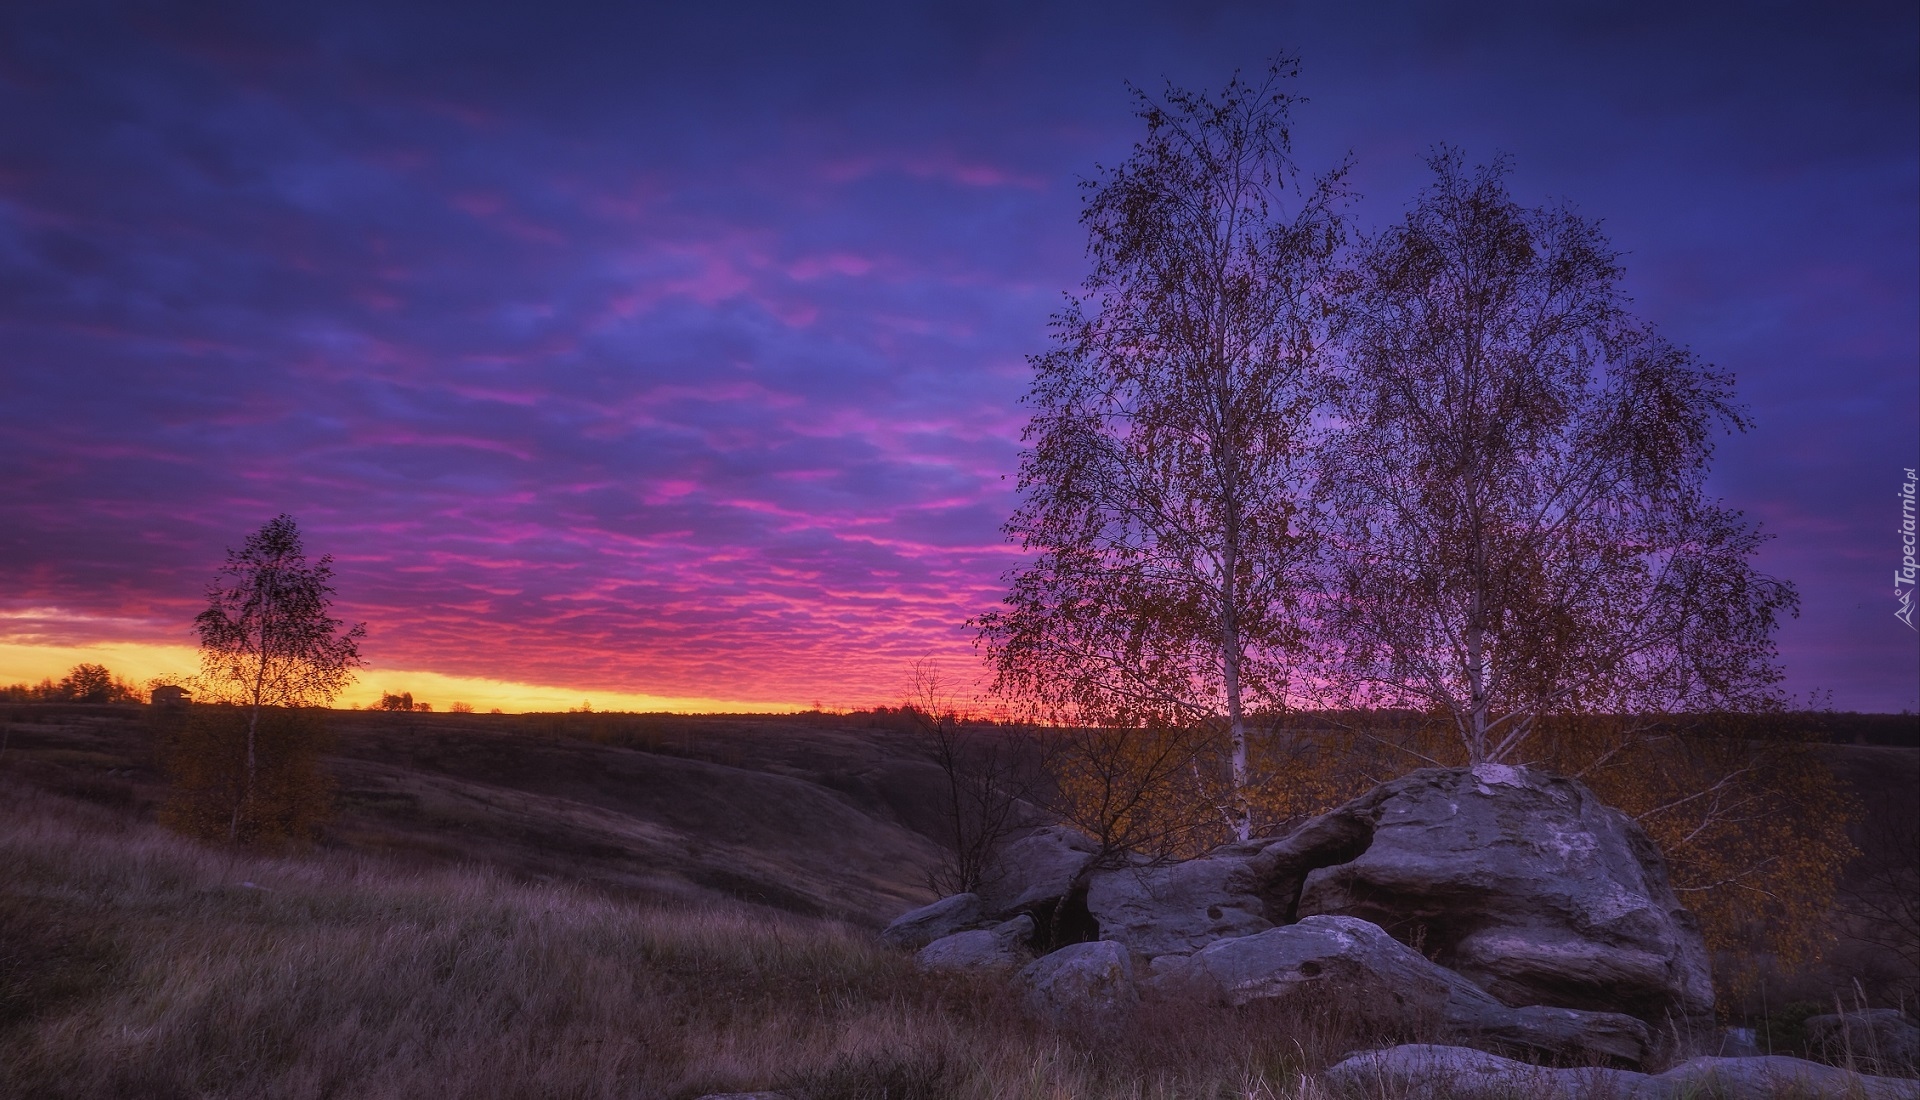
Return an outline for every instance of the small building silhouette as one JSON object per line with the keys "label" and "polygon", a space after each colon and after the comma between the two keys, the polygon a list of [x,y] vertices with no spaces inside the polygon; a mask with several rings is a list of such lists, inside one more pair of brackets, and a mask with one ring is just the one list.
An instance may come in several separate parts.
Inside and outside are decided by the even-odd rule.
{"label": "small building silhouette", "polygon": [[187,705],[190,701],[190,693],[183,688],[175,685],[162,685],[154,688],[151,695],[151,704],[156,707],[179,707]]}

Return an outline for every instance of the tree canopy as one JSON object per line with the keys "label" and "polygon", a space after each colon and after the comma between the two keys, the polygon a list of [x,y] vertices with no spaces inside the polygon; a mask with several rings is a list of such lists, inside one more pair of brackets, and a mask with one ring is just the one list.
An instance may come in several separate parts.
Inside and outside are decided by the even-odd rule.
{"label": "tree canopy", "polygon": [[1344,281],[1338,330],[1343,362],[1319,467],[1333,569],[1319,626],[1330,682],[1347,690],[1347,704],[1416,708],[1446,717],[1473,763],[1508,759],[1525,742],[1542,716],[1559,713],[1649,714],[1766,708],[1777,703],[1773,633],[1779,618],[1797,607],[1792,585],[1760,574],[1751,561],[1763,538],[1755,525],[1705,491],[1715,436],[1747,427],[1728,375],[1667,342],[1627,312],[1618,258],[1596,224],[1563,207],[1523,208],[1507,192],[1502,163],[1468,172],[1456,151],[1442,150],[1429,159],[1434,178],[1402,222],[1365,243]]}
{"label": "tree canopy", "polygon": [[[332,571],[330,555],[309,563],[294,519],[283,513],[249,536],[240,549],[231,551],[207,593],[208,607],[194,619],[200,643],[201,672],[195,683],[197,701],[237,706],[244,715],[244,728],[230,735],[213,727],[225,725],[201,708],[196,743],[175,754],[177,775],[196,777],[199,809],[186,815],[204,824],[206,801],[224,804],[229,839],[240,839],[243,824],[286,817],[260,806],[262,718],[270,711],[325,706],[348,684],[361,663],[358,648],[365,626],[348,627],[331,615]],[[277,724],[274,760],[283,763],[281,770],[312,768],[310,720],[281,719]],[[316,783],[291,773],[270,775],[266,787],[306,798]]]}
{"label": "tree canopy", "polygon": [[1160,100],[1135,91],[1145,135],[1125,162],[1088,182],[1082,216],[1093,266],[1082,291],[1053,321],[1054,347],[1031,360],[1035,373],[1020,473],[1024,503],[1005,528],[1035,559],[1013,572],[1004,608],[979,620],[980,637],[1002,690],[1067,721],[1124,727],[1220,725],[1230,743],[1217,806],[1237,835],[1251,828],[1246,720],[1249,708],[1285,706],[1291,687],[1289,656],[1302,640],[1295,597],[1309,550],[1300,470],[1319,363],[1323,288],[1341,239],[1339,171],[1303,187],[1290,155],[1291,63],[1282,63],[1258,86],[1234,78],[1217,97],[1170,88]]}

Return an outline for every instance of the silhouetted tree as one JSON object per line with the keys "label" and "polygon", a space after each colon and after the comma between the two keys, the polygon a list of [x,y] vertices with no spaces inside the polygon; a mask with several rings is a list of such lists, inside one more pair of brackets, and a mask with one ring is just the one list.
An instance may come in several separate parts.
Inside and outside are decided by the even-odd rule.
{"label": "silhouetted tree", "polygon": [[1241,838],[1252,830],[1247,717],[1252,710],[1286,707],[1293,656],[1301,640],[1294,599],[1310,544],[1300,518],[1306,444],[1320,349],[1321,290],[1341,239],[1341,170],[1302,189],[1290,156],[1289,115],[1295,100],[1281,89],[1295,68],[1283,61],[1257,87],[1235,77],[1218,97],[1169,88],[1161,102],[1135,92],[1146,134],[1125,162],[1089,183],[1082,215],[1093,265],[1082,295],[1053,319],[1054,349],[1037,357],[1019,478],[1025,501],[1004,529],[1037,559],[1012,572],[1004,608],[979,620],[979,637],[997,676],[997,690],[1073,727],[1170,730],[1143,759],[1204,729],[1225,737],[1224,777],[1208,776],[1216,819]]}
{"label": "silhouetted tree", "polygon": [[[251,831],[273,828],[284,815],[267,795],[284,797],[313,786],[299,770],[317,768],[317,758],[308,752],[318,720],[299,711],[328,705],[361,665],[357,646],[365,626],[346,627],[331,616],[331,557],[308,562],[293,518],[283,514],[266,524],[228,557],[208,595],[208,607],[196,619],[202,668],[195,685],[195,719],[187,727],[205,734],[194,744],[177,746],[175,769],[181,779],[200,782],[199,799],[229,800],[225,824],[229,839],[241,839],[244,825]],[[263,753],[263,723],[272,726],[271,753]],[[205,813],[186,814],[203,830]]]}

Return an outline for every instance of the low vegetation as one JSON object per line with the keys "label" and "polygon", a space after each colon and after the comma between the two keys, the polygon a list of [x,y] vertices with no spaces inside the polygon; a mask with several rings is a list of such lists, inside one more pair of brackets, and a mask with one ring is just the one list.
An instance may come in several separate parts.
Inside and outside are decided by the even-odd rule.
{"label": "low vegetation", "polygon": [[[333,712],[327,771],[335,786],[335,814],[312,841],[288,846],[196,842],[159,827],[167,805],[154,713],[133,707],[25,705],[11,709],[0,772],[0,1094],[8,1097],[607,1096],[690,1100],[707,1092],[778,1088],[799,1099],[1221,1097],[1321,1100],[1315,1074],[1353,1049],[1391,1039],[1354,1026],[1350,1006],[1319,1004],[1238,1013],[1190,1003],[1148,1003],[1122,1034],[1079,1033],[1034,1019],[1007,978],[924,976],[872,934],[879,923],[926,897],[923,872],[944,824],[923,792],[939,771],[915,756],[908,715],[719,717]],[[1803,978],[1803,993],[1771,986],[1775,1050],[1793,1042],[1784,1002],[1823,1003],[1822,987]],[[1859,774],[1903,784],[1912,750],[1858,747],[1875,755]]]}
{"label": "low vegetation", "polygon": [[744,906],[662,907],[568,885],[528,885],[483,868],[416,869],[350,851],[265,855],[201,846],[104,808],[8,783],[0,854],[0,1095],[47,1097],[461,1096],[690,1097],[709,1091],[777,1086],[804,1097],[1134,1097],[1315,1095],[1301,1078],[1344,1052],[1351,1038],[1327,1015],[1283,1019],[1161,1005],[1124,1037],[1067,1033],[1029,1020],[1008,981],[993,977],[925,977],[862,928]]}

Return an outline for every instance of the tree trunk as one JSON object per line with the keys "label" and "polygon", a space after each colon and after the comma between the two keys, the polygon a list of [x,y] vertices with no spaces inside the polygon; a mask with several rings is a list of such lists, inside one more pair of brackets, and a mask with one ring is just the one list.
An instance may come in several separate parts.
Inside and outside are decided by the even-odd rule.
{"label": "tree trunk", "polygon": [[1220,617],[1223,684],[1225,693],[1231,753],[1230,774],[1231,791],[1229,816],[1236,839],[1246,841],[1251,835],[1251,818],[1248,794],[1248,762],[1247,741],[1240,678],[1242,655],[1238,631],[1237,550],[1238,525],[1234,508],[1229,505],[1229,532],[1222,559],[1225,573],[1222,583],[1222,604]]}

